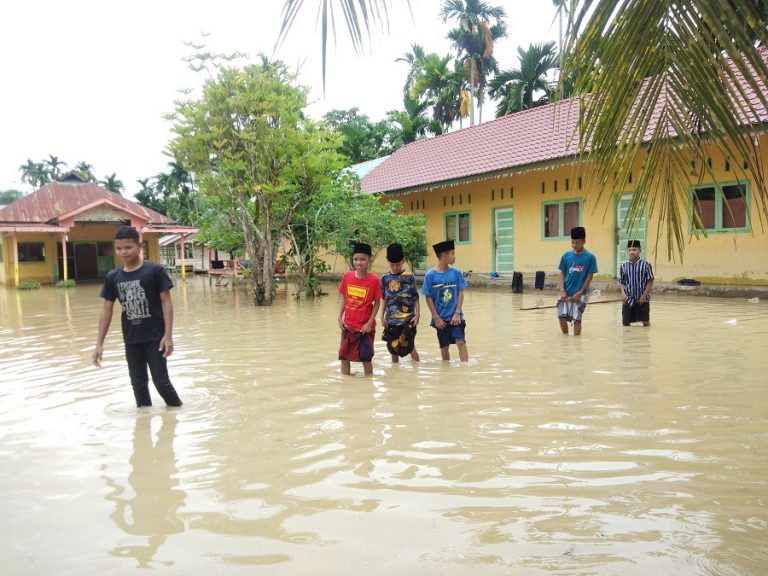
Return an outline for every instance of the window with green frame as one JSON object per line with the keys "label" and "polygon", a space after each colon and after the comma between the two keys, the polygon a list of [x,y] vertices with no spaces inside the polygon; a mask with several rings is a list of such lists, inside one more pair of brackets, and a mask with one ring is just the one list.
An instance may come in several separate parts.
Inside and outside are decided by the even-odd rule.
{"label": "window with green frame", "polygon": [[148,241],[144,240],[142,244],[143,254],[142,256],[144,260],[151,260],[150,258],[149,249],[149,245]]}
{"label": "window with green frame", "polygon": [[542,229],[544,238],[553,238],[557,239],[570,238],[570,232],[573,227],[579,226],[581,207],[581,202],[577,199],[572,199],[553,202],[544,202],[542,205]]}
{"label": "window with green frame", "polygon": [[457,243],[470,243],[470,212],[458,212],[454,213],[445,214],[444,220],[445,228],[445,238],[448,240],[453,240]]}
{"label": "window with green frame", "polygon": [[44,243],[39,242],[18,243],[18,260],[20,263],[29,262],[45,262],[45,248]]}
{"label": "window with green frame", "polygon": [[696,187],[693,191],[693,200],[694,216],[692,226],[702,230],[715,231],[748,230],[747,207],[747,186],[743,184],[730,184],[718,187],[714,185]]}

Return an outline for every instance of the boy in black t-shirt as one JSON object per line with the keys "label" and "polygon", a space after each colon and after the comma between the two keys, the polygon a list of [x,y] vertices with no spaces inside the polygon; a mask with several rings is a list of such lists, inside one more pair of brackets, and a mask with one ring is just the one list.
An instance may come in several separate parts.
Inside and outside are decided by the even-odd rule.
{"label": "boy in black t-shirt", "polygon": [[173,348],[172,330],[173,324],[173,311],[170,293],[173,283],[161,266],[151,262],[144,262],[141,256],[141,246],[137,229],[123,225],[115,233],[115,251],[123,263],[122,267],[111,270],[107,276],[100,295],[105,301],[100,315],[96,345],[92,358],[94,365],[100,368],[104,341],[110,325],[115,300],[119,298],[122,308],[122,331],[131,382],[138,407],[152,406],[148,384],[148,367],[156,388],[168,406],[177,407],[183,405],[168,376],[166,358],[172,354]]}

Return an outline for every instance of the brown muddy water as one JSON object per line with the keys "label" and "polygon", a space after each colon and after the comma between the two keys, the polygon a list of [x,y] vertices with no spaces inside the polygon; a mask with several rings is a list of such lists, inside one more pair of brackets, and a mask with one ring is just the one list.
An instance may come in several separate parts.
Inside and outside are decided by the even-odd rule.
{"label": "brown muddy water", "polygon": [[657,295],[652,302],[652,327],[621,328],[619,303],[593,304],[587,309],[581,338],[560,335],[554,309],[520,310],[553,302],[551,294],[468,289],[465,302],[470,363],[441,362],[433,330],[422,324],[417,342],[423,362],[392,365],[382,343],[378,342],[373,377],[339,376],[336,294],[296,305],[282,288],[275,307],[256,309],[239,289],[211,287],[205,278],[191,278],[174,289],[176,349],[169,370],[185,405],[179,410],[134,408],[116,315],[109,335],[102,370],[89,365],[99,310],[98,285],[24,292],[0,289],[0,494],[3,512],[0,563],[4,575],[79,575],[128,574],[146,566],[158,574],[415,575],[762,575],[768,573],[768,303]]}

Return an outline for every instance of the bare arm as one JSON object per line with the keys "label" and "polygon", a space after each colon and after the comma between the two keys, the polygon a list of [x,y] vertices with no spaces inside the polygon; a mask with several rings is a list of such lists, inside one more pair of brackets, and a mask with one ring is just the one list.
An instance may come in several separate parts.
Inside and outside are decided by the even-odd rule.
{"label": "bare arm", "polygon": [[565,272],[561,270],[560,272],[559,287],[560,300],[565,300],[567,299],[567,295],[566,293],[564,284],[565,280]]}
{"label": "bare arm", "polygon": [[113,313],[114,301],[112,301],[105,299],[99,318],[96,345],[92,355],[92,362],[95,366],[100,367],[103,353],[103,346],[105,338],[110,326]]}
{"label": "bare arm", "polygon": [[654,279],[649,279],[646,284],[646,286],[638,301],[642,304],[643,303],[647,302],[647,297],[651,290],[654,282]]}
{"label": "bare arm", "polygon": [[589,272],[581,288],[574,294],[572,298],[574,302],[578,301],[585,292],[588,291],[590,285],[594,274],[594,273]]}
{"label": "bare arm", "polygon": [[464,291],[459,289],[458,294],[458,300],[457,304],[456,309],[451,319],[451,325],[461,325],[461,312],[463,303],[464,295]]}
{"label": "bare arm", "polygon": [[381,305],[381,299],[376,299],[373,304],[372,311],[371,315],[369,319],[365,324],[362,329],[362,333],[367,333],[371,332],[374,321]]}
{"label": "bare arm", "polygon": [[411,325],[415,327],[419,323],[420,315],[420,301],[418,298],[415,300],[414,311],[414,315],[411,321]]}
{"label": "bare arm", "polygon": [[344,321],[344,312],[346,304],[346,300],[344,295],[341,295],[339,300],[338,321],[339,327],[342,329],[346,329],[346,325]]}
{"label": "bare arm", "polygon": [[163,337],[160,342],[159,349],[163,354],[164,357],[169,357],[173,351],[173,338],[172,334],[173,330],[173,309],[172,300],[170,294],[170,290],[165,290],[160,293],[160,297],[162,305],[165,330]]}

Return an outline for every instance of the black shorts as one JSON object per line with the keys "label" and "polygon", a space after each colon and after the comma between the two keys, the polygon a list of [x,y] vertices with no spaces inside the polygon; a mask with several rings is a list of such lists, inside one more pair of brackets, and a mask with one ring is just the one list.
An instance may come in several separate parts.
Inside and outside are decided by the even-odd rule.
{"label": "black shorts", "polygon": [[413,351],[415,344],[416,328],[408,324],[401,325],[392,325],[386,326],[381,337],[387,344],[387,348],[390,354],[401,357],[405,357]]}
{"label": "black shorts", "polygon": [[441,329],[436,329],[440,348],[444,348],[455,343],[457,340],[466,341],[465,334],[466,322],[462,320],[461,325],[455,325],[447,324],[445,328]]}
{"label": "black shorts", "polygon": [[622,324],[626,326],[633,322],[639,322],[648,323],[650,314],[650,303],[646,302],[642,304],[636,302],[631,305],[624,303],[622,307]]}

